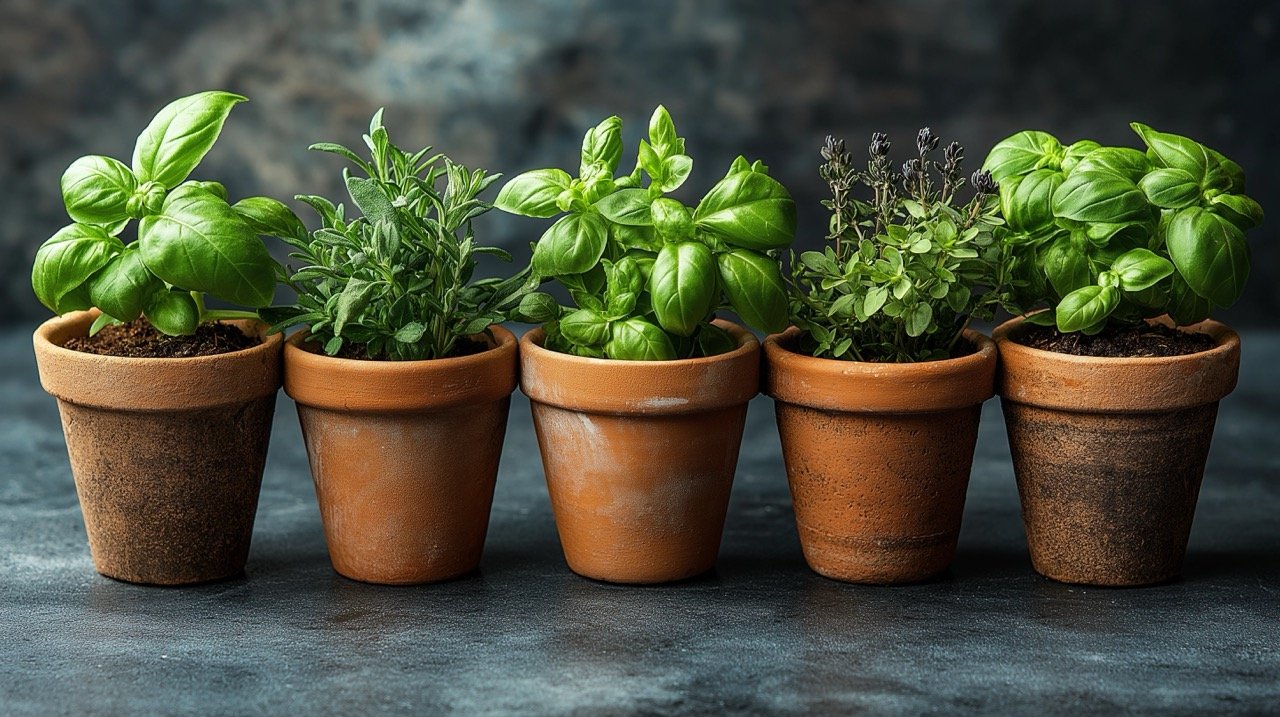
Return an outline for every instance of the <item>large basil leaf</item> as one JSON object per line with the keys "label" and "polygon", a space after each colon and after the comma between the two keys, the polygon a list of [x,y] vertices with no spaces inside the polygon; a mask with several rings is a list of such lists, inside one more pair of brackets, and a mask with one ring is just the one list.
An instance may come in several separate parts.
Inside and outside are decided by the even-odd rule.
{"label": "large basil leaf", "polygon": [[138,182],[134,175],[126,165],[110,157],[92,155],[79,158],[70,165],[61,177],[61,192],[67,212],[74,222],[108,226],[129,218],[127,207],[129,198],[137,190]]}
{"label": "large basil leaf", "polygon": [[561,218],[546,231],[535,247],[532,259],[532,265],[535,273],[542,277],[584,273],[592,268],[602,256],[607,242],[607,223],[600,215],[592,214],[571,214]]}
{"label": "large basil leaf", "polygon": [[1147,289],[1174,273],[1174,266],[1168,260],[1147,249],[1137,248],[1128,251],[1118,257],[1111,265],[1110,269],[1118,278],[1122,289],[1127,292],[1139,292]]}
{"label": "large basil leaf", "polygon": [[659,327],[643,319],[636,317],[612,324],[611,337],[605,348],[606,355],[611,359],[622,360],[670,360],[676,357],[674,345],[668,335]]}
{"label": "large basil leaf", "polygon": [[679,336],[691,336],[715,307],[718,285],[716,264],[710,250],[700,242],[681,242],[667,245],[659,252],[651,273],[649,285],[654,313],[663,329]]}
{"label": "large basil leaf", "polygon": [[142,260],[141,253],[134,244],[112,258],[89,282],[90,295],[93,305],[120,321],[130,321],[142,314],[156,294],[166,290],[163,282],[148,270]]}
{"label": "large basil leaf", "polygon": [[1217,165],[1216,160],[1211,159],[1205,147],[1191,139],[1175,134],[1159,132],[1144,124],[1135,122],[1130,125],[1148,147],[1150,157],[1157,166],[1184,170],[1192,175],[1197,183],[1204,181],[1211,165]]}
{"label": "large basil leaf", "polygon": [[1143,192],[1135,183],[1126,178],[1110,172],[1088,171],[1077,168],[1053,193],[1052,203],[1055,216],[1086,222],[1121,223],[1146,217],[1149,211],[1149,205]]}
{"label": "large basil leaf", "polygon": [[645,189],[635,188],[631,189],[622,189],[605,196],[595,203],[594,207],[606,218],[616,223],[629,226],[650,226],[653,222],[649,194]]}
{"label": "large basil leaf", "polygon": [[1216,162],[1216,166],[1211,166],[1210,171],[1211,177],[1207,177],[1209,186],[1220,189],[1231,194],[1242,194],[1245,190],[1245,177],[1243,169],[1239,164],[1211,148],[1203,147],[1212,161]]}
{"label": "large basil leaf", "polygon": [[218,298],[243,306],[264,307],[271,303],[275,287],[275,264],[264,244],[245,220],[224,201],[199,187],[185,186],[174,190],[165,200],[160,214],[142,218],[139,230],[139,245],[144,263],[151,272],[169,284],[184,290],[206,292]]}
{"label": "large basil leaf", "polygon": [[248,101],[246,97],[222,91],[207,91],[176,100],[160,110],[137,139],[132,160],[132,169],[139,182],[155,181],[168,188],[174,188],[189,176],[215,142],[231,109],[238,103]]}
{"label": "large basil leaf", "polygon": [[1066,333],[1089,330],[1102,324],[1120,304],[1121,294],[1117,287],[1091,285],[1076,290],[1065,296],[1058,304],[1055,311],[1056,327],[1061,332]]}
{"label": "large basil leaf", "polygon": [[1052,242],[1043,255],[1043,270],[1051,285],[1058,296],[1062,297],[1080,288],[1094,283],[1089,258],[1082,245],[1084,240],[1064,234]]}
{"label": "large basil leaf", "polygon": [[168,335],[189,335],[195,332],[199,322],[199,311],[192,296],[188,292],[178,291],[161,291],[152,295],[144,311],[145,316],[156,329]]}
{"label": "large basil leaf", "polygon": [[[582,144],[581,155],[580,176],[588,176],[593,166],[603,166],[610,176],[616,171],[622,155],[621,129],[622,121],[618,116],[611,116],[586,132]],[[542,171],[559,171],[557,170],[538,170]]]}
{"label": "large basil leaf", "polygon": [[1169,300],[1167,312],[1174,322],[1183,326],[1197,323],[1206,319],[1210,316],[1213,306],[1209,300],[1200,296],[1183,280],[1181,276],[1175,273],[1171,280]]}
{"label": "large basil leaf", "polygon": [[720,180],[701,201],[695,210],[693,217],[697,226],[713,232],[730,244],[749,249],[764,250],[787,246],[794,238],[796,227],[796,206],[789,193],[780,183],[762,172],[735,172]]}
{"label": "large basil leaf", "polygon": [[232,205],[232,209],[244,219],[251,229],[259,234],[305,241],[309,234],[297,215],[280,201],[267,197],[258,196],[245,198]]}
{"label": "large basil leaf", "polygon": [[549,218],[559,213],[558,197],[571,186],[572,178],[563,170],[552,168],[534,170],[520,174],[505,184],[496,198],[494,206],[507,212],[530,217]]}
{"label": "large basil leaf", "polygon": [[559,323],[559,329],[563,336],[576,344],[586,346],[602,346],[607,343],[610,336],[610,323],[599,312],[589,309],[579,309],[564,316]]}
{"label": "large basil leaf", "polygon": [[1166,244],[1171,258],[1178,272],[1194,292],[1218,306],[1227,307],[1234,303],[1242,293],[1250,270],[1249,249],[1239,228],[1227,220],[1199,207],[1190,207],[1177,212],[1167,226]]}
{"label": "large basil leaf", "polygon": [[768,333],[778,332],[786,328],[788,319],[788,305],[785,285],[777,262],[759,253],[747,250],[734,250],[716,256],[722,287],[733,309],[745,323],[752,327]]}
{"label": "large basil leaf", "polygon": [[1045,132],[1026,130],[1013,135],[999,142],[990,152],[982,165],[982,169],[988,171],[997,182],[1002,182],[1009,177],[1024,174],[1034,169],[1049,166],[1053,157],[1060,156],[1063,152],[1062,145],[1055,137]]}
{"label": "large basil leaf", "polygon": [[1167,209],[1179,209],[1189,206],[1197,201],[1201,195],[1199,182],[1187,171],[1174,168],[1155,169],[1141,179],[1139,186],[1153,205]]}
{"label": "large basil leaf", "polygon": [[1077,172],[1109,172],[1126,178],[1136,183],[1152,169],[1151,162],[1143,152],[1127,147],[1100,147],[1081,158],[1072,171]]}
{"label": "large basil leaf", "polygon": [[1033,232],[1050,224],[1054,220],[1052,204],[1053,194],[1064,180],[1064,176],[1060,171],[1049,169],[1036,169],[1020,178],[1014,186],[1011,195],[1005,205],[1005,217],[1010,228],[1019,231]]}
{"label": "large basil leaf", "polygon": [[109,262],[113,256],[124,249],[124,244],[101,227],[84,224],[72,224],[62,229],[44,243],[37,252],[32,271],[32,287],[40,302],[56,314],[87,309],[92,306],[87,283],[93,275]]}
{"label": "large basil leaf", "polygon": [[1257,227],[1263,222],[1264,214],[1262,207],[1254,200],[1247,196],[1239,194],[1223,194],[1212,197],[1209,201],[1209,210],[1214,213],[1225,218],[1230,221],[1243,231]]}
{"label": "large basil leaf", "polygon": [[1102,146],[1096,141],[1086,139],[1075,142],[1068,146],[1065,151],[1061,164],[1061,171],[1064,173],[1070,173],[1084,157]]}

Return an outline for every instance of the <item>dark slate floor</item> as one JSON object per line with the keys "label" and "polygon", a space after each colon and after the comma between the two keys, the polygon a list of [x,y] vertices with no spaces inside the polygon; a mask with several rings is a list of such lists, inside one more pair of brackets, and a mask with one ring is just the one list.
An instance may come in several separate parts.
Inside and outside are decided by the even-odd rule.
{"label": "dark slate floor", "polygon": [[950,575],[932,584],[901,588],[857,587],[829,581],[808,572],[800,560],[769,401],[753,403],[718,571],[685,584],[651,588],[615,587],[577,578],[562,563],[524,399],[514,404],[482,572],[451,583],[417,588],[373,587],[338,578],[329,568],[295,417],[287,401],[280,405],[247,579],[191,589],[153,589],[114,582],[93,573],[53,402],[37,386],[27,333],[11,330],[0,338],[0,713],[376,714],[397,712],[486,714],[903,713],[1280,712],[1280,382],[1280,333],[1246,333],[1242,386],[1224,403],[1183,581],[1153,589],[1113,590],[1066,587],[1035,576],[1029,567],[999,410],[988,403],[957,561]]}

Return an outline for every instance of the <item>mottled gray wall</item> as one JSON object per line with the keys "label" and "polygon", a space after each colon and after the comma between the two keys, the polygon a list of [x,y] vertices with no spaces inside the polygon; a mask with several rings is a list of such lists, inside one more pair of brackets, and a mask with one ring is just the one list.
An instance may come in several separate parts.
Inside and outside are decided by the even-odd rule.
{"label": "mottled gray wall", "polygon": [[[823,224],[815,148],[828,131],[861,142],[872,130],[885,130],[906,141],[921,123],[966,144],[975,165],[994,141],[1019,128],[1038,127],[1071,139],[1086,135],[1105,142],[1133,142],[1126,125],[1132,119],[1195,136],[1241,162],[1249,176],[1251,193],[1274,214],[1267,227],[1252,234],[1256,270],[1245,300],[1223,315],[1241,324],[1273,323],[1280,300],[1276,161],[1280,60],[1275,51],[1280,9],[1268,2],[947,1],[813,2],[698,0],[627,2],[608,0],[387,2],[256,0],[117,2],[109,0],[6,0],[0,8],[0,253],[0,283],[11,320],[45,315],[27,286],[30,261],[38,244],[65,222],[57,188],[60,173],[76,156],[96,152],[128,159],[134,137],[155,110],[174,96],[208,88],[226,88],[253,98],[237,110],[199,175],[223,180],[235,196],[264,193],[286,198],[300,192],[339,195],[339,160],[304,150],[314,140],[355,143],[372,110],[385,104],[391,134],[406,144],[432,143],[461,161],[509,173],[547,164],[574,166],[582,130],[610,112],[623,116],[633,143],[655,102],[668,104],[697,162],[690,187],[704,191],[738,151],[766,160],[802,203],[802,243],[814,244]],[[515,247],[518,261],[528,259],[524,245],[541,231],[538,223],[490,214],[479,227],[489,242]]]}

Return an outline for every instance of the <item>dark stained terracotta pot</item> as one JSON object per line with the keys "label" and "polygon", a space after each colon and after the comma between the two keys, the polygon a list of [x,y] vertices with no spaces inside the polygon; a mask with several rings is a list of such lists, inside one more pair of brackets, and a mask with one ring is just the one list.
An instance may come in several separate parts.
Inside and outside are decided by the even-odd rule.
{"label": "dark stained terracotta pot", "polygon": [[749,400],[758,393],[759,343],[753,335],[734,324],[717,321],[737,339],[737,349],[713,357],[667,361],[621,361],[578,357],[544,349],[542,331],[536,328],[521,339],[521,388],[532,401],[533,417],[557,528],[569,568],[583,576],[616,583],[662,583],[692,577],[712,569],[717,558]]}
{"label": "dark stained terracotta pot", "polygon": [[[243,572],[248,554],[280,377],[281,335],[268,336],[257,346],[225,354],[190,358],[130,358],[98,355],[62,348],[71,337],[84,336],[98,312],[76,312],[44,322],[33,335],[41,386],[57,399],[73,473],[96,569],[108,577],[141,584],[184,585],[233,577]],[[267,326],[254,321],[233,321],[243,331],[262,336]]]}
{"label": "dark stained terracotta pot", "polygon": [[981,404],[993,395],[997,356],[994,342],[975,331],[966,331],[965,336],[978,350],[956,359],[902,364],[869,363],[816,358],[791,350],[801,331],[793,328],[764,340],[764,392],[774,398],[782,447],[804,558],[815,572],[837,580],[873,584],[898,584],[922,581],[946,570],[954,558],[978,432]]}
{"label": "dark stained terracotta pot", "polygon": [[1220,400],[1234,389],[1238,376],[1240,341],[1236,333],[1221,323],[1207,321],[1185,329],[1209,334],[1216,340],[1215,348],[1191,355],[1155,358],[1110,358],[1075,356],[1034,349],[1017,342],[1021,318],[1007,322],[994,331],[1002,365],[997,385],[1005,417],[1032,561],[1037,572],[1060,582],[1105,586],[1139,586],[1163,582],[1180,575]]}
{"label": "dark stained terracotta pot", "polygon": [[333,358],[317,352],[301,332],[290,337],[285,348],[285,390],[297,403],[331,561],[336,572],[349,578],[379,584],[417,584],[447,580],[475,570],[481,560],[509,411],[510,397],[517,384],[517,339],[507,330],[493,325],[494,346],[480,353],[453,358],[418,361],[380,361]]}

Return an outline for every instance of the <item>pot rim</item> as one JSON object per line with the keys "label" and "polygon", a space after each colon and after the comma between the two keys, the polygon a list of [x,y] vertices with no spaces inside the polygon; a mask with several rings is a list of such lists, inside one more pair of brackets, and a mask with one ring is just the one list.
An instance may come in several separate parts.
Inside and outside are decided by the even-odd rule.
{"label": "pot rim", "polygon": [[65,348],[65,342],[78,335],[87,335],[88,328],[101,313],[98,308],[66,314],[46,320],[33,332],[33,344],[42,388],[58,399],[80,405],[109,409],[139,411],[171,411],[192,410],[241,403],[273,394],[280,387],[280,356],[285,338],[277,334],[268,335],[266,322],[249,319],[221,320],[215,323],[230,324],[262,340],[258,345],[219,354],[191,357],[128,357],[94,354]]}
{"label": "pot rim", "polygon": [[1024,325],[1026,315],[1012,318],[996,328],[993,334],[1001,359],[996,391],[1004,400],[1067,411],[1098,413],[1137,413],[1170,411],[1216,402],[1230,393],[1237,383],[1241,343],[1239,335],[1227,325],[1211,319],[1187,326],[1176,326],[1166,317],[1149,320],[1187,332],[1205,333],[1215,339],[1215,347],[1194,353],[1164,357],[1110,357],[1080,356],[1038,349],[1017,342],[1012,335]]}
{"label": "pot rim", "polygon": [[797,352],[786,345],[803,334],[798,327],[792,326],[782,333],[770,335],[764,341],[765,371],[762,392],[780,401],[828,411],[878,413],[922,413],[946,411],[979,405],[993,395],[998,354],[995,342],[975,329],[965,328],[963,336],[978,347],[973,353],[954,358],[907,363],[886,363],[851,361],[816,357]]}
{"label": "pot rim", "polygon": [[[544,347],[545,332],[538,326],[525,333],[520,340],[521,360],[521,389],[532,401],[571,410],[613,415],[671,415],[708,411],[746,403],[759,392],[759,340],[745,328],[723,319],[715,319],[713,323],[731,334],[739,344],[733,350],[712,356],[685,359],[633,361],[584,357],[553,351]],[[548,373],[559,373],[567,376],[547,380]]]}
{"label": "pot rim", "polygon": [[289,336],[284,345],[284,390],[298,403],[315,408],[353,412],[431,411],[491,402],[510,395],[517,383],[517,340],[509,330],[496,324],[489,326],[493,340],[482,334],[471,335],[489,344],[489,348],[478,353],[455,357],[409,361],[372,360],[332,357],[306,348],[310,331],[303,329]]}

